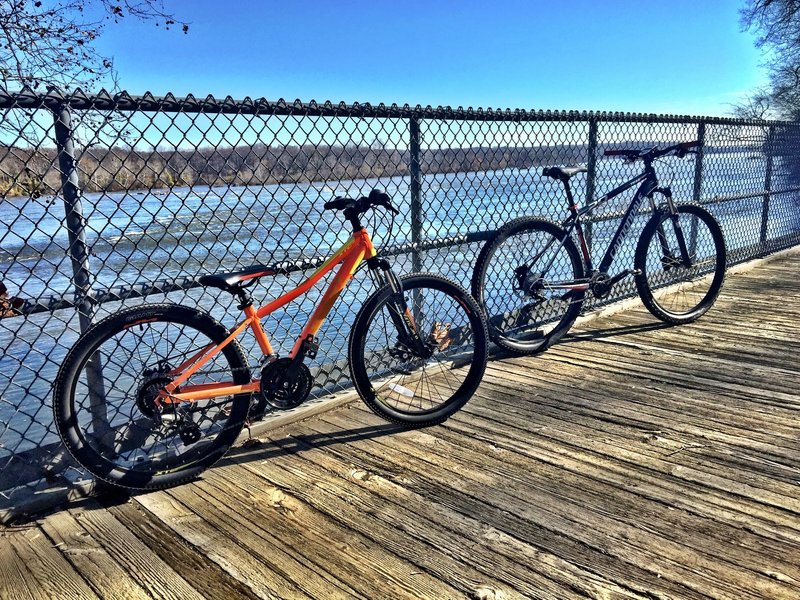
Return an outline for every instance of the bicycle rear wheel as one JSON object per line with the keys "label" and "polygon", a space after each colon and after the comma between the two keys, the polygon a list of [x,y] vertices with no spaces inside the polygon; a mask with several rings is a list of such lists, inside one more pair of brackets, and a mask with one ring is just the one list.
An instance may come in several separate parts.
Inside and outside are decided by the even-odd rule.
{"label": "bicycle rear wheel", "polygon": [[378,415],[392,422],[421,426],[441,423],[463,406],[476,390],[483,376],[488,355],[486,326],[476,302],[459,286],[439,276],[426,274],[401,277],[402,294],[395,294],[387,285],[368,298],[355,320],[349,343],[349,359],[351,374],[357,391],[366,404]]}
{"label": "bicycle rear wheel", "polygon": [[[676,324],[688,323],[700,317],[714,304],[724,281],[726,265],[726,251],[724,238],[720,226],[710,213],[697,205],[679,205],[676,218],[664,213],[658,213],[647,223],[638,242],[635,257],[635,267],[639,272],[635,279],[638,292],[646,308],[655,316],[663,321]],[[691,263],[688,267],[683,261],[678,235],[682,236]]]}
{"label": "bicycle rear wheel", "polygon": [[472,294],[486,313],[490,337],[498,346],[517,354],[533,354],[543,351],[563,336],[570,328],[580,313],[586,290],[580,288],[581,282],[585,287],[583,260],[572,239],[564,229],[552,222],[536,218],[522,217],[504,225],[483,248],[477,259],[472,278]]}
{"label": "bicycle rear wheel", "polygon": [[[90,328],[69,352],[57,375],[53,404],[55,424],[63,441],[76,460],[96,477],[115,485],[132,489],[156,489],[177,484],[193,477],[219,459],[235,440],[246,419],[251,395],[238,395],[172,405],[155,402],[159,391],[175,377],[169,372],[207,347],[223,342],[228,334],[226,328],[205,313],[179,305],[161,304],[131,308],[112,315]],[[190,378],[189,384],[216,383],[226,381],[242,384],[250,382],[250,374],[238,343],[234,340]]]}

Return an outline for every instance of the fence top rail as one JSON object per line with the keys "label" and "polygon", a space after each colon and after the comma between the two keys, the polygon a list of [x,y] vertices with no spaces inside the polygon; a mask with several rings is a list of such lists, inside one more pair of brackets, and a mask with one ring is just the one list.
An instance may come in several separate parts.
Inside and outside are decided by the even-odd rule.
{"label": "fence top rail", "polygon": [[211,95],[202,98],[189,94],[183,99],[170,93],[164,96],[155,96],[148,92],[138,97],[125,92],[112,94],[105,90],[95,93],[87,93],[79,89],[67,94],[53,90],[43,93],[24,88],[19,91],[10,91],[0,88],[0,109],[21,108],[45,108],[56,112],[66,107],[78,110],[109,110],[124,111],[292,116],[388,118],[510,122],[537,121],[667,122],[672,123],[760,126],[799,126],[800,122],[740,118],[597,111],[586,111],[462,108],[400,105],[394,104],[347,103],[287,101],[283,99],[271,101],[264,98],[236,100],[229,96],[219,100]]}

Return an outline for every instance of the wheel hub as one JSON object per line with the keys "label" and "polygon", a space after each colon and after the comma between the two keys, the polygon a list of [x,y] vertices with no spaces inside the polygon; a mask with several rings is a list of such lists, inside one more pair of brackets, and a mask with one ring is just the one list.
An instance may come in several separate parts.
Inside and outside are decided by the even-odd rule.
{"label": "wheel hub", "polygon": [[514,275],[516,282],[516,289],[537,300],[543,300],[546,298],[541,294],[544,287],[542,272],[532,271],[527,265],[523,265],[514,269]]}
{"label": "wheel hub", "polygon": [[144,374],[145,378],[137,393],[136,400],[136,405],[140,412],[149,418],[154,419],[159,412],[158,408],[156,404],[156,399],[165,386],[172,382],[174,378],[161,372],[150,372],[150,374],[147,369]]}

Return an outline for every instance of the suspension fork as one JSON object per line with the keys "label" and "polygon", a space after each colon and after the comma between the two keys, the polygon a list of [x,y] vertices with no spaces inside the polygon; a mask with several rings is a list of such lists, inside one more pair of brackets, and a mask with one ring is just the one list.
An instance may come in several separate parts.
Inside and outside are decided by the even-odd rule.
{"label": "suspension fork", "polygon": [[[422,356],[425,351],[425,345],[418,327],[421,317],[419,310],[419,302],[414,301],[414,311],[410,310],[404,296],[401,281],[391,269],[387,260],[375,258],[373,263],[369,264],[370,274],[378,289],[388,284],[391,290],[389,301],[387,305],[390,317],[398,333],[398,341],[409,346]],[[414,291],[415,296],[419,294]]]}
{"label": "suspension fork", "polygon": [[[691,255],[687,247],[685,236],[680,221],[678,212],[672,196],[671,188],[667,186],[662,188],[655,188],[652,192],[657,192],[661,194],[665,197],[667,209],[663,211],[672,223],[678,243],[681,261],[685,267],[690,268],[692,265]],[[673,259],[667,240],[666,234],[663,227],[665,221],[663,220],[657,224],[657,234],[664,258],[669,259]],[[651,205],[654,209],[654,214],[659,214],[651,193],[650,199]]]}

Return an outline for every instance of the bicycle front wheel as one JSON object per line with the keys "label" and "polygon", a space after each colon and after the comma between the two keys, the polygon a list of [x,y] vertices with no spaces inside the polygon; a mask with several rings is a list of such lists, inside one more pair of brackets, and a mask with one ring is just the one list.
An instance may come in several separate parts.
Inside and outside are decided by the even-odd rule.
{"label": "bicycle front wheel", "polygon": [[[697,319],[713,305],[721,289],[724,280],[726,267],[726,251],[724,238],[720,226],[710,213],[697,205],[679,205],[675,217],[665,213],[657,213],[646,225],[637,245],[634,265],[638,272],[635,280],[638,292],[646,308],[655,316],[663,321],[676,324],[688,323]],[[686,261],[683,255],[682,244],[686,250]]]}
{"label": "bicycle front wheel", "polygon": [[498,346],[517,354],[533,354],[543,351],[566,333],[580,314],[586,288],[585,271],[580,253],[569,234],[557,224],[541,219],[524,217],[512,221],[503,226],[483,248],[477,259],[472,278],[472,294],[486,313],[490,337]]}
{"label": "bicycle front wheel", "polygon": [[378,415],[392,422],[421,426],[441,423],[463,406],[476,390],[483,376],[488,356],[486,325],[474,300],[459,286],[439,276],[425,274],[400,277],[402,292],[395,294],[388,285],[374,293],[364,304],[355,321],[349,342],[349,365],[355,388],[367,405]]}
{"label": "bicycle front wheel", "polygon": [[[121,311],[99,322],[86,332],[68,354],[57,376],[54,397],[54,419],[61,438],[75,459],[96,477],[115,485],[132,489],[156,489],[180,483],[193,477],[219,459],[235,440],[246,419],[251,397],[244,394],[173,404],[158,403],[158,392],[175,377],[174,370],[206,349],[224,341],[228,334],[226,328],[205,313],[179,305],[160,304],[142,306]],[[231,382],[243,385],[250,381],[250,374],[238,343],[234,340],[193,375],[186,384]]]}

